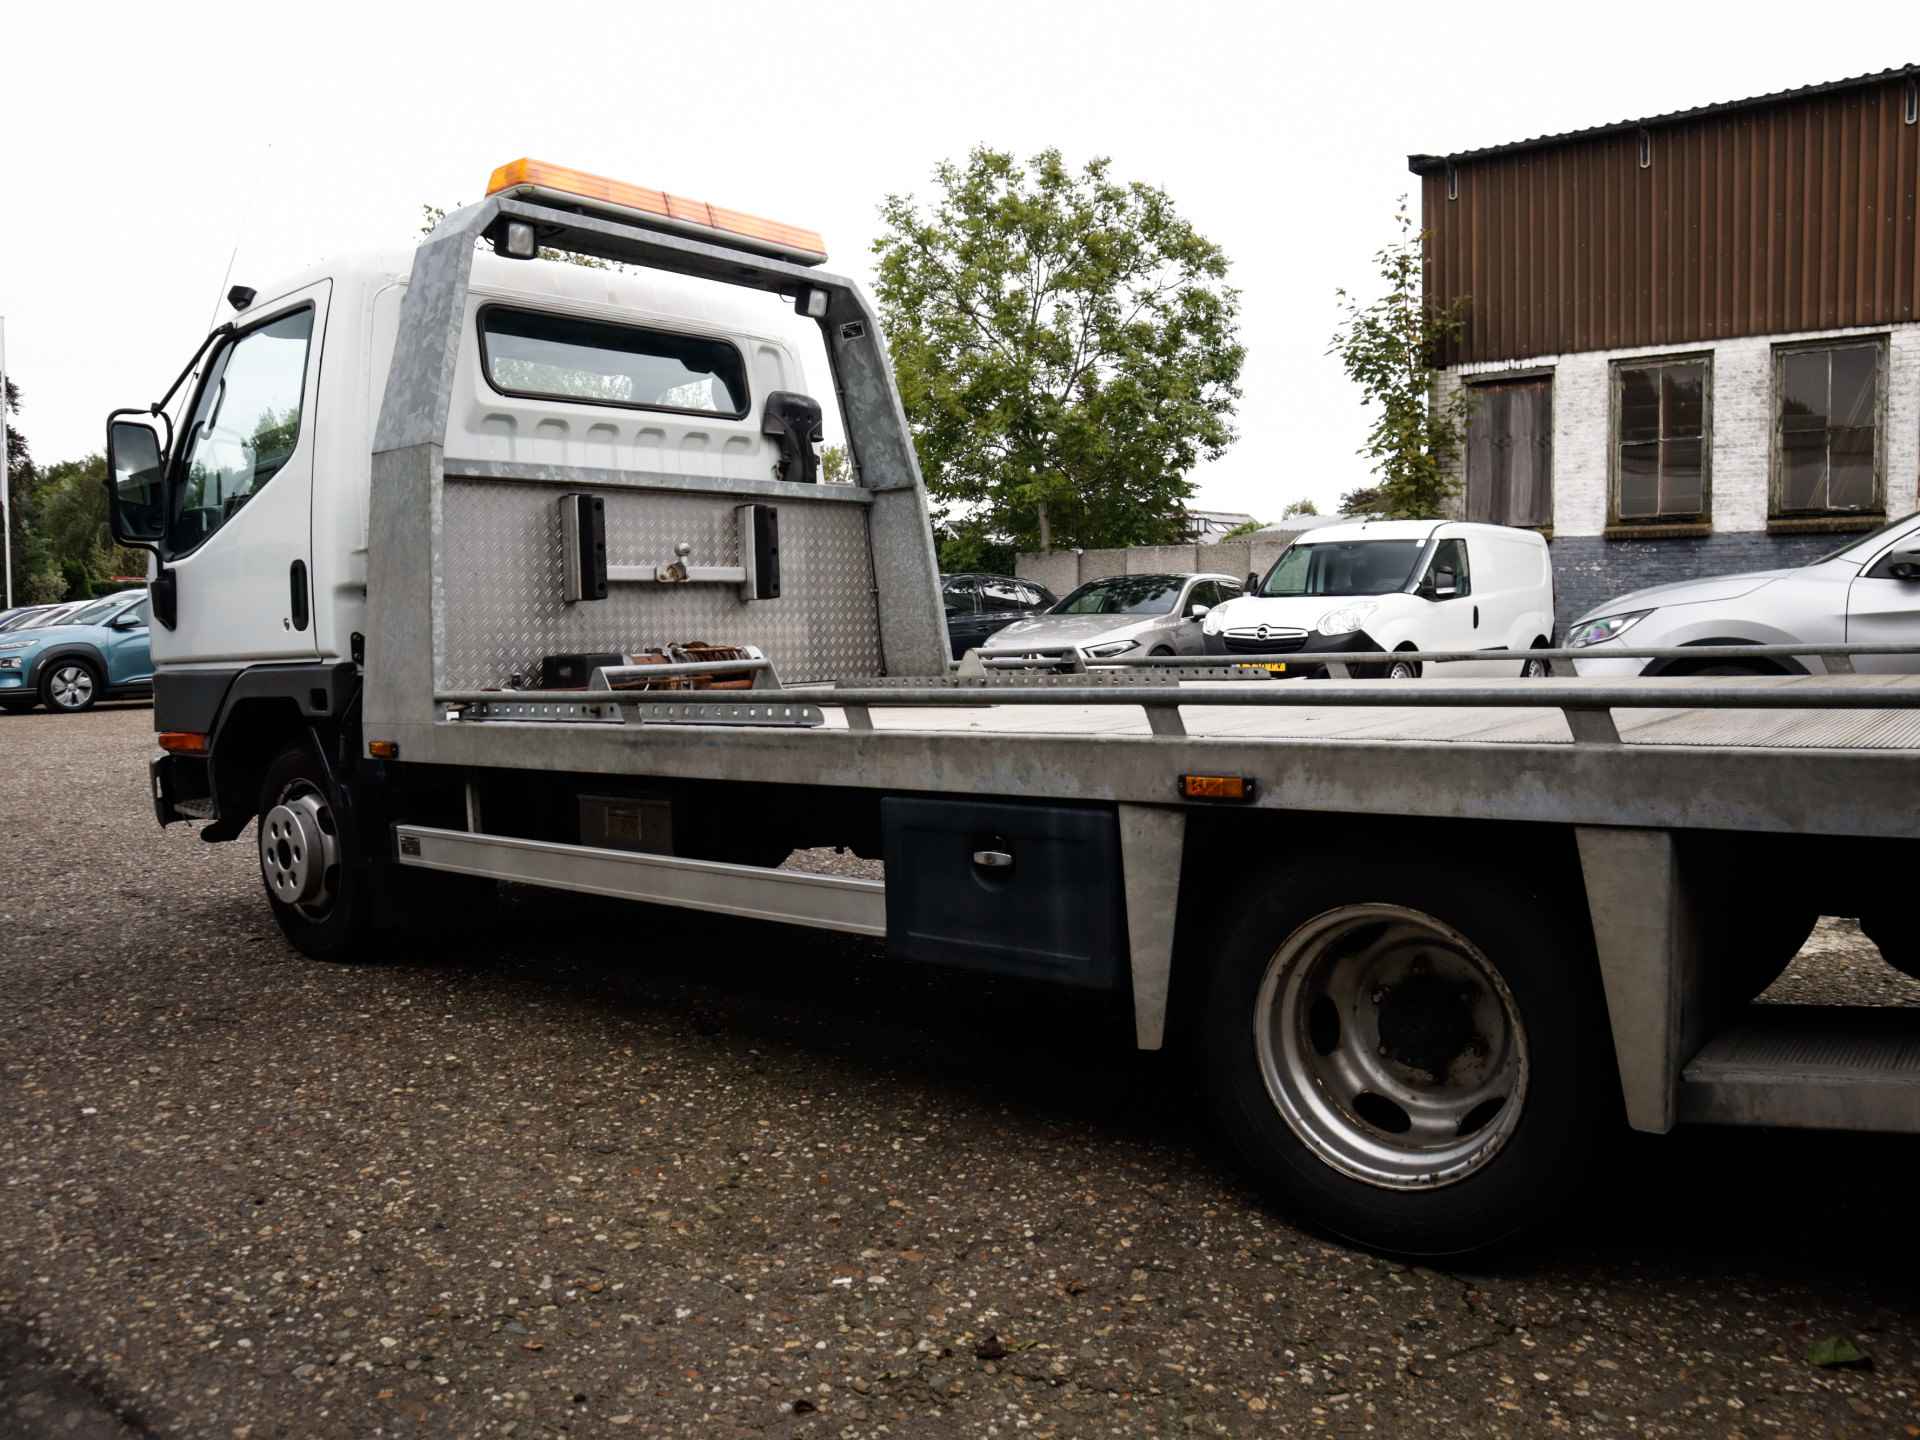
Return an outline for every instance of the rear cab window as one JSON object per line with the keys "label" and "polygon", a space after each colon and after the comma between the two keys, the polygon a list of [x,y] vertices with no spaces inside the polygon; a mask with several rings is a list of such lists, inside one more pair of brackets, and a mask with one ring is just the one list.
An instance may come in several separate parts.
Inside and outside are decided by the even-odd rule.
{"label": "rear cab window", "polygon": [[589,318],[487,305],[479,313],[482,368],[490,386],[503,395],[738,419],[749,414],[750,398],[746,360],[730,340],[671,332]]}

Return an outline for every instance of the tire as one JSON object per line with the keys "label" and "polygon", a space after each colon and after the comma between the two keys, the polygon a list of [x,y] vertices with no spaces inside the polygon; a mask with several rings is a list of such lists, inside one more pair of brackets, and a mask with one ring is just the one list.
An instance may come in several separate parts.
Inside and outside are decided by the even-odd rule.
{"label": "tire", "polygon": [[1387,679],[1398,680],[1420,679],[1422,668],[1418,661],[1394,660],[1386,667],[1385,674]]}
{"label": "tire", "polygon": [[1150,657],[1172,657],[1175,653],[1171,646],[1155,646],[1149,653]]}
{"label": "tire", "polygon": [[368,960],[378,958],[371,943],[370,898],[352,827],[341,823],[342,806],[322,764],[305,744],[286,748],[267,768],[256,807],[258,847],[263,883],[277,922],[286,938],[307,957],[328,961]]}
{"label": "tire", "polygon": [[39,689],[42,704],[49,710],[61,713],[82,713],[93,708],[103,692],[104,687],[97,669],[91,662],[79,657],[63,657],[53,662],[42,675]]}
{"label": "tire", "polygon": [[1920,979],[1920,941],[1909,919],[1895,910],[1869,912],[1858,917],[1864,933],[1877,947],[1886,963],[1899,972],[1912,978]]}
{"label": "tire", "polygon": [[1530,657],[1524,661],[1521,676],[1526,679],[1537,679],[1550,677],[1552,673],[1552,665],[1548,659]]}
{"label": "tire", "polygon": [[1782,672],[1760,666],[1735,662],[1716,662],[1698,666],[1680,673],[1692,676],[1746,676],[1778,674]]}
{"label": "tire", "polygon": [[1555,1214],[1576,1188],[1615,1106],[1606,1104],[1604,1011],[1588,938],[1557,920],[1553,901],[1516,880],[1491,885],[1485,868],[1338,856],[1274,865],[1240,891],[1252,897],[1224,933],[1203,1014],[1208,1087],[1216,1121],[1248,1167],[1291,1214],[1366,1247],[1411,1256],[1448,1256],[1490,1245]]}
{"label": "tire", "polygon": [[1706,920],[1706,942],[1719,976],[1719,991],[1727,1005],[1743,1006],[1761,995],[1783,974],[1809,938],[1820,917],[1816,906],[1788,901],[1770,903],[1747,896],[1729,895]]}

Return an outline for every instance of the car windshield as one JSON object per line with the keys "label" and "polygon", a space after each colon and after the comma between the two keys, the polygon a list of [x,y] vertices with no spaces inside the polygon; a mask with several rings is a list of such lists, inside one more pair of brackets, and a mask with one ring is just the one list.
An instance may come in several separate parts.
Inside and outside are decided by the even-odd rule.
{"label": "car windshield", "polygon": [[1093,581],[1074,590],[1049,613],[1061,615],[1154,615],[1170,613],[1177,601],[1185,582],[1181,576],[1145,575],[1110,578]]}
{"label": "car windshield", "polygon": [[1425,546],[1424,540],[1407,539],[1298,543],[1289,548],[1268,574],[1259,592],[1262,596],[1343,596],[1385,594],[1405,587]]}
{"label": "car windshield", "polygon": [[1861,564],[1881,540],[1891,532],[1909,524],[1919,512],[1912,512],[1881,527],[1866,535],[1852,538],[1838,548],[1817,558],[1808,564],[1820,564],[1851,555],[1856,550],[1862,552],[1858,559]]}
{"label": "car windshield", "polygon": [[44,609],[35,609],[11,617],[0,623],[0,632],[29,628],[36,624],[49,612]]}
{"label": "car windshield", "polygon": [[123,595],[100,599],[81,607],[63,620],[64,624],[85,625],[102,623],[127,603]]}

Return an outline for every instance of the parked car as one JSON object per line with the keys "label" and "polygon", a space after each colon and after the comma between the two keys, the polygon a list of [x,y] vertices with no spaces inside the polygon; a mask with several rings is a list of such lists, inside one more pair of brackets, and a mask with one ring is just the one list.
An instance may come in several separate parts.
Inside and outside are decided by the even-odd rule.
{"label": "parked car", "polygon": [[85,712],[101,699],[144,694],[151,692],[153,671],[149,646],[149,602],[145,588],[117,593],[82,605],[53,625],[30,628],[0,636],[0,706],[21,710],[40,702],[52,711]]}
{"label": "parked car", "polygon": [[[1628,593],[1583,615],[1570,626],[1566,645],[1584,652],[1574,663],[1577,674],[1605,676],[1825,673],[1820,658],[1696,661],[1681,659],[1645,661],[1612,656],[1610,650],[1712,645],[1883,643],[1920,645],[1920,512],[1850,541],[1807,565],[1673,583]],[[1856,656],[1853,667],[1860,672],[1913,672],[1920,669],[1920,655]]]}
{"label": "parked car", "polygon": [[35,605],[15,608],[0,616],[0,634],[55,623],[62,617],[80,608],[85,602]]}
{"label": "parked car", "polygon": [[942,575],[943,597],[952,655],[956,660],[1007,625],[1054,606],[1057,598],[1045,587],[1020,578],[988,574]]}
{"label": "parked car", "polygon": [[1043,614],[1005,626],[981,650],[982,658],[1009,657],[1073,649],[1086,661],[1110,660],[1122,656],[1200,655],[1206,652],[1200,625],[1210,610],[1241,592],[1240,581],[1221,574],[1149,574],[1105,578],[1085,583]]}
{"label": "parked car", "polygon": [[[1487,658],[1434,665],[1435,674],[1541,676],[1550,672],[1547,661],[1526,657],[1526,651],[1550,647],[1555,597],[1546,540],[1534,531],[1462,521],[1360,521],[1323,527],[1300,535],[1257,582],[1251,575],[1247,594],[1210,612],[1203,625],[1209,651],[1220,655],[1439,650],[1482,652]],[[1420,662],[1387,660],[1369,672],[1394,678],[1418,678]],[[1322,674],[1325,667],[1306,662],[1285,663],[1288,673]]]}

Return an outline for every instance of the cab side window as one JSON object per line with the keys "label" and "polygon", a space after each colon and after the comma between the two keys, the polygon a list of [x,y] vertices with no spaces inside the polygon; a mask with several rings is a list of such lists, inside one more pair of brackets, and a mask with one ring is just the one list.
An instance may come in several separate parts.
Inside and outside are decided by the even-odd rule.
{"label": "cab side window", "polygon": [[1471,579],[1466,545],[1463,539],[1453,538],[1439,541],[1420,589],[1430,598],[1455,598],[1471,594]]}
{"label": "cab side window", "polygon": [[1193,615],[1197,608],[1202,606],[1210,608],[1217,606],[1221,600],[1219,583],[1212,581],[1203,581],[1193,587],[1190,593],[1184,614]]}
{"label": "cab side window", "polygon": [[167,539],[167,551],[175,556],[196,548],[219,529],[292,458],[299,441],[308,353],[315,311],[308,305],[246,332],[222,347],[211,360],[183,437]]}

